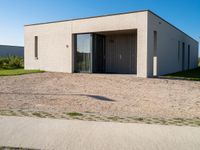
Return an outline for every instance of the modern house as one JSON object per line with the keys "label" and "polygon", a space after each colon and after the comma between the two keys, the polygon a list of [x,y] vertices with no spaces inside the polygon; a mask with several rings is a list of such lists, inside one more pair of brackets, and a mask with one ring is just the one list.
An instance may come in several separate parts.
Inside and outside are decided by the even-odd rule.
{"label": "modern house", "polygon": [[36,24],[25,25],[25,69],[38,69],[56,72],[77,73],[81,72],[88,73],[105,73],[128,74],[135,74],[139,77],[150,77],[160,75],[196,68],[198,64],[198,42],[180,30],[154,13],[148,10],[142,10],[144,11],[139,11],[124,13],[100,16],[52,22]]}
{"label": "modern house", "polygon": [[0,57],[16,56],[23,57],[24,57],[24,47],[20,46],[16,46],[4,45],[0,45]]}

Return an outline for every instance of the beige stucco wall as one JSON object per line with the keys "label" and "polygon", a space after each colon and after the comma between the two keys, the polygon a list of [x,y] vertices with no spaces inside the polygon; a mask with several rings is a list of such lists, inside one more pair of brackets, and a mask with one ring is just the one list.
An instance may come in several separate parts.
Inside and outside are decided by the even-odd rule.
{"label": "beige stucco wall", "polygon": [[190,37],[169,24],[150,12],[148,14],[148,68],[148,76],[152,76],[153,74],[153,51],[154,47],[153,36],[154,38],[153,32],[157,30],[157,75],[163,75],[165,74],[177,72],[182,70],[182,61],[181,57],[179,61],[178,60],[178,41],[180,41],[181,43],[180,57],[182,56],[182,42],[184,42],[185,44],[185,69],[187,69],[187,60],[188,56],[187,54],[188,50],[187,46],[189,45],[191,46],[190,63],[190,69],[196,68],[198,65],[198,42],[197,42]]}
{"label": "beige stucco wall", "polygon": [[[63,72],[72,73],[73,71],[73,61],[72,38],[72,34],[77,33],[99,32],[104,31],[126,30],[131,29],[137,29],[138,40],[137,49],[137,75],[140,77],[147,77],[147,11],[143,11],[145,12],[140,12],[125,14],[93,18],[54,23],[37,25],[29,26],[25,26],[25,69],[39,69],[49,71]],[[39,50],[38,48],[39,58],[37,61],[34,57],[34,36],[38,36]]]}

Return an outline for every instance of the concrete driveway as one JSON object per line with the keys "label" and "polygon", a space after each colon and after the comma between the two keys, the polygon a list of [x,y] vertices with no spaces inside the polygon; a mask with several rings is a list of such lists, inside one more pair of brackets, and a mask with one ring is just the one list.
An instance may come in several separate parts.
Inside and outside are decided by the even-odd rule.
{"label": "concrete driveway", "polygon": [[0,116],[0,146],[18,147],[38,149],[53,149],[80,150],[199,150],[200,146],[200,128],[190,127],[166,126],[155,125],[124,123],[97,122],[77,121],[66,120],[46,119],[27,118],[17,117],[6,117]]}

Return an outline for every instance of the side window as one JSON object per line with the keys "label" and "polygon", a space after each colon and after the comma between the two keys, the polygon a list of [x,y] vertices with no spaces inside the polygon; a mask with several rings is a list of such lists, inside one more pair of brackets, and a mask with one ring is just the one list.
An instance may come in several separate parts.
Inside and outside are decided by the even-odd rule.
{"label": "side window", "polygon": [[182,46],[182,71],[186,70],[185,69],[185,43],[183,41]]}
{"label": "side window", "polygon": [[153,76],[157,76],[158,74],[157,61],[158,61],[157,58],[157,31],[154,31],[153,34]]}
{"label": "side window", "polygon": [[34,53],[35,57],[35,59],[38,59],[38,36],[35,36],[34,38],[35,48],[33,49],[35,49]]}
{"label": "side window", "polygon": [[180,53],[181,47],[181,43],[182,42],[178,41],[178,62],[180,62]]}
{"label": "side window", "polygon": [[157,55],[157,31],[155,31],[153,32],[154,36],[154,57],[158,56]]}
{"label": "side window", "polygon": [[188,45],[188,71],[190,68],[190,45]]}

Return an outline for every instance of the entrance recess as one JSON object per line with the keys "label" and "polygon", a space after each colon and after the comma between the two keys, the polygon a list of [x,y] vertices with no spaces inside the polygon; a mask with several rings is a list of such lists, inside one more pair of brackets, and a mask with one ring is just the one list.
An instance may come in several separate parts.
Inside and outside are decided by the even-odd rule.
{"label": "entrance recess", "polygon": [[106,32],[86,34],[75,34],[74,37],[74,63],[75,69],[74,67],[74,72],[95,73],[106,73],[127,74],[136,74],[137,54],[137,50],[136,46],[137,40],[137,32],[132,32],[128,31],[124,32],[119,32],[115,31],[117,32]]}

